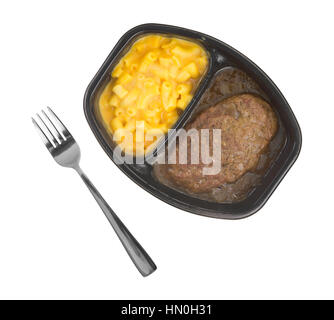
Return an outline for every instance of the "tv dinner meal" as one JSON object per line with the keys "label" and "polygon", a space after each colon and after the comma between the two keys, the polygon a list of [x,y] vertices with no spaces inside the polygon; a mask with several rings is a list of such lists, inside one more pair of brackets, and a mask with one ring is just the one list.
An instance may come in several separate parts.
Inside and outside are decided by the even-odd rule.
{"label": "tv dinner meal", "polygon": [[[85,114],[89,124],[97,139],[108,155],[122,171],[136,183],[156,197],[176,207],[193,213],[216,218],[236,219],[248,216],[258,211],[265,203],[298,157],[301,146],[301,132],[297,121],[287,101],[271,79],[249,59],[221,41],[196,31],[173,26],[154,24],[144,24],[129,30],[116,45],[86,90],[84,101]],[[144,162],[137,162],[136,155],[144,155]],[[220,169],[209,174],[207,169],[216,167]],[[185,133],[185,140],[181,139],[179,132]],[[130,158],[122,157],[131,154]]]}

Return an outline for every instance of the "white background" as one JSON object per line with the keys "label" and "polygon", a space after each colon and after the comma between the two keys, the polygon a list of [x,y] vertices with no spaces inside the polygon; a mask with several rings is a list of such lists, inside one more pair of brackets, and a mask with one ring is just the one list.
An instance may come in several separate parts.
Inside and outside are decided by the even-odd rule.
{"label": "white background", "polygon": [[[0,298],[39,299],[159,299],[334,298],[334,267],[333,246],[334,242],[333,179],[333,68],[334,64],[333,33],[334,27],[332,1],[146,1],[2,1],[0,7],[1,160],[0,243]],[[280,88],[290,104],[300,124],[303,135],[303,145],[300,157],[262,210],[247,219],[232,221],[212,219],[190,214],[174,208],[153,197],[124,176],[104,153],[89,128],[84,116],[82,102],[86,87],[119,38],[130,28],[146,22],[168,23],[197,30],[222,40],[245,54],[262,68]],[[157,263],[158,271],[143,279],[133,265],[101,211],[75,172],[57,165],[46,151],[29,118],[46,105],[52,106],[80,143],[82,154],[82,167],[109,203]]]}

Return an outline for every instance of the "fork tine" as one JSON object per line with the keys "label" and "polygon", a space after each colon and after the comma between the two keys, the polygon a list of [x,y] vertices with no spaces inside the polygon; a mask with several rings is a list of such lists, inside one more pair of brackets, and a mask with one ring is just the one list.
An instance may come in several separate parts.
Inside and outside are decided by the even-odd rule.
{"label": "fork tine", "polygon": [[[46,124],[45,122],[38,113],[36,114],[39,119],[44,126],[48,133],[50,138],[51,138],[51,142],[54,147],[56,147],[60,144],[59,143],[49,128]],[[46,135],[45,132],[44,134]]]}
{"label": "fork tine", "polygon": [[44,110],[41,110],[42,113],[49,123],[52,128],[54,129],[54,133],[56,134],[56,138],[59,142],[60,143],[65,140],[66,140],[59,131],[56,126],[51,120]]}
{"label": "fork tine", "polygon": [[31,118],[34,125],[36,129],[41,137],[43,141],[43,142],[49,151],[53,149],[54,147],[54,146],[47,136],[35,120],[34,118]]}
{"label": "fork tine", "polygon": [[65,138],[65,141],[67,138],[71,138],[72,136],[65,126],[57,116],[52,110],[50,107],[47,107],[48,110],[51,115],[54,119],[54,120],[57,124],[60,131]]}

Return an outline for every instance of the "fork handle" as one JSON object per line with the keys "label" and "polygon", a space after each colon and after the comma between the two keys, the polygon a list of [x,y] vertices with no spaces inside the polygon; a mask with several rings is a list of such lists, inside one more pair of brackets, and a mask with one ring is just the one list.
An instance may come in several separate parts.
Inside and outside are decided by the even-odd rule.
{"label": "fork handle", "polygon": [[101,208],[103,212],[112,226],[131,259],[139,271],[143,276],[147,276],[154,272],[157,267],[153,261],[143,248],[133,236],[122,222],[101,195],[95,187],[82,170],[79,167],[75,169],[78,173],[86,185]]}

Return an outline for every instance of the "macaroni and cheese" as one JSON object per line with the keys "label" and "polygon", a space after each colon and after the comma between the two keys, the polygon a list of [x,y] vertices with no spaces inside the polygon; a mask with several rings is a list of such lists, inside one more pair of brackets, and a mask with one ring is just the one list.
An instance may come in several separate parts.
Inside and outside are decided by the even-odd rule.
{"label": "macaroni and cheese", "polygon": [[105,88],[99,100],[99,107],[104,123],[113,135],[113,139],[118,143],[123,151],[132,154],[145,154],[154,147],[159,138],[163,135],[172,127],[191,100],[199,82],[208,65],[208,57],[204,49],[197,43],[173,37],[168,37],[160,35],[147,35],[136,41],[125,55],[114,68],[111,73],[111,79]]}

